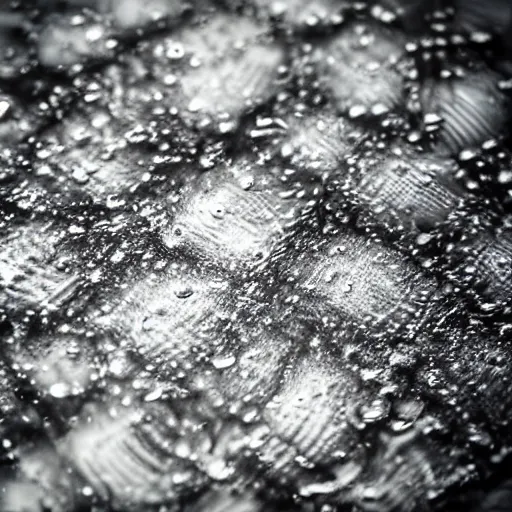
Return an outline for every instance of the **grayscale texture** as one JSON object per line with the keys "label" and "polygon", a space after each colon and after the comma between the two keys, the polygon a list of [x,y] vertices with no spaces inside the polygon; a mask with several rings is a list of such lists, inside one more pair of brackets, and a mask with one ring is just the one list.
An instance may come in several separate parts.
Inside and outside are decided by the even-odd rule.
{"label": "grayscale texture", "polygon": [[512,442],[512,173],[510,97],[512,86],[512,4],[504,0],[316,0],[5,0],[0,7],[0,512],[512,512],[511,472]]}

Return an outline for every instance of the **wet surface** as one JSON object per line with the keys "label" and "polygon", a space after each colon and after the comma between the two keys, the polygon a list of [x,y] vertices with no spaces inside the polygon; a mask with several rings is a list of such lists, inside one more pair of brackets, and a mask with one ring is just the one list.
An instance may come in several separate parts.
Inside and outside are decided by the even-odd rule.
{"label": "wet surface", "polygon": [[7,512],[208,511],[219,512],[310,511],[405,511],[512,510],[510,483],[511,421],[512,164],[509,133],[512,78],[512,7],[509,2],[384,0],[380,2],[228,0],[201,2],[170,0],[37,0],[2,4],[0,19],[0,510]]}

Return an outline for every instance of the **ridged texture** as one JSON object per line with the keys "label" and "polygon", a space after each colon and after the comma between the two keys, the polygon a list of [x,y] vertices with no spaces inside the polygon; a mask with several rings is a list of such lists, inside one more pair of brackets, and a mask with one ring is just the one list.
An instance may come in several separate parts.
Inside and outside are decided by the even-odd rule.
{"label": "ridged texture", "polygon": [[287,135],[279,146],[281,155],[289,160],[293,165],[310,170],[322,175],[329,175],[338,170],[347,156],[364,138],[363,130],[346,119],[328,111],[311,114],[297,114],[289,116],[286,120],[288,127]]}
{"label": "ridged texture", "polygon": [[97,493],[105,499],[110,499],[113,506],[123,510],[140,510],[141,506],[146,507],[175,500],[177,496],[187,491],[201,486],[205,480],[190,462],[180,459],[175,452],[175,442],[179,437],[172,427],[175,420],[171,412],[164,406],[151,408],[145,415],[139,411],[121,406],[116,411],[96,409],[89,421],[85,418],[63,439],[59,442],[58,449],[60,453]]}
{"label": "ridged texture", "polygon": [[[47,68],[65,70],[112,59],[119,51],[124,41],[139,36],[136,31],[151,30],[153,25],[174,25],[190,7],[189,3],[178,0],[77,0],[63,3],[65,11],[58,15],[50,14],[43,18],[43,23],[37,41],[38,62]],[[46,6],[41,1],[43,14]]]}
{"label": "ridged texture", "polygon": [[215,262],[220,259],[225,261],[226,256],[250,266],[262,264],[279,251],[286,237],[293,233],[303,218],[309,216],[321,198],[322,188],[314,179],[302,183],[293,171],[287,175],[280,170],[274,174],[253,163],[240,161],[225,168],[215,169],[200,177],[197,184],[183,194],[185,200],[179,205],[171,227],[163,236],[164,243],[171,250],[179,249],[211,259]]}
{"label": "ridged texture", "polygon": [[62,239],[63,233],[56,230],[50,225],[33,224],[22,228],[3,240],[3,248],[0,252],[0,302],[2,306],[9,309],[16,305],[16,310],[26,308],[39,308],[56,309],[61,307],[73,297],[80,284],[80,275],[66,273],[58,268],[58,258],[66,255],[58,253],[58,244]]}
{"label": "ridged texture", "polygon": [[311,254],[308,262],[302,262],[303,268],[298,270],[299,281],[304,289],[318,297],[317,304],[321,307],[322,302],[337,308],[346,315],[361,323],[366,320],[389,323],[398,318],[401,324],[407,318],[421,317],[428,302],[435,290],[435,284],[427,279],[413,266],[405,262],[387,248],[348,233],[345,233],[335,242],[324,248],[317,254]]}
{"label": "ridged texture", "polygon": [[145,280],[136,284],[121,300],[111,313],[96,319],[97,325],[120,334],[130,348],[145,360],[157,364],[160,369],[175,374],[180,370],[192,368],[196,358],[201,356],[216,339],[216,333],[220,334],[218,326],[225,314],[222,304],[227,286],[221,282],[203,280],[189,276],[164,276],[150,276]]}
{"label": "ridged texture", "polygon": [[484,236],[473,263],[475,269],[474,276],[478,282],[482,284],[489,299],[497,301],[509,301],[511,296],[512,288],[512,242],[508,235],[489,239]]}
{"label": "ridged texture", "polygon": [[479,146],[486,141],[497,137],[505,127],[507,116],[507,100],[498,87],[499,76],[492,72],[486,70],[479,72],[468,72],[463,77],[430,82],[426,83],[422,91],[422,97],[423,111],[425,115],[434,113],[441,117],[442,121],[436,144],[437,151],[458,155],[461,151]]}
{"label": "ridged texture", "polygon": [[144,172],[126,149],[117,122],[108,111],[99,108],[92,112],[75,113],[72,117],[66,119],[55,129],[48,130],[42,137],[47,147],[36,154],[35,164],[36,172],[45,179],[64,177],[73,188],[84,189],[97,194],[116,193],[126,190],[139,182]]}
{"label": "ridged texture", "polygon": [[[228,404],[235,405],[243,411],[244,407],[265,404],[271,399],[280,388],[285,368],[295,360],[296,349],[293,345],[293,341],[277,329],[253,329],[248,326],[242,331],[243,335],[230,341],[228,350],[221,353],[212,354],[212,362],[214,366],[219,367],[218,388]],[[246,346],[248,339],[250,347]]]}
{"label": "ridged texture", "polygon": [[[52,512],[69,512],[91,508],[138,512],[163,509],[196,511],[347,510],[406,512],[443,508],[436,497],[487,476],[511,445],[509,281],[512,251],[506,231],[484,231],[491,224],[486,201],[473,208],[477,195],[458,207],[462,193],[453,180],[454,174],[491,203],[498,201],[490,175],[505,168],[509,156],[501,143],[486,144],[479,156],[453,164],[428,150],[428,138],[411,127],[423,113],[427,134],[439,132],[440,150],[457,154],[496,126],[484,101],[495,98],[497,115],[504,106],[482,64],[493,60],[494,43],[479,45],[451,33],[451,11],[434,13],[421,35],[404,35],[407,17],[396,1],[398,21],[372,3],[354,1],[344,22],[320,31],[298,30],[292,19],[277,22],[248,1],[227,15],[225,2],[196,9],[176,31],[166,22],[151,24],[153,1],[143,13],[132,0],[118,1],[94,22],[110,24],[113,6],[136,6],[122,19],[116,59],[107,65],[78,38],[62,51],[78,26],[49,44],[49,63],[57,62],[60,50],[72,73],[44,73],[35,59],[19,83],[36,111],[55,113],[55,123],[23,145],[8,141],[2,154],[0,224],[5,230],[0,266],[4,286],[0,301],[1,352],[6,362],[3,398],[2,455],[19,470],[12,483],[0,476],[3,496],[20,495],[20,482],[35,482],[27,489]],[[445,53],[475,61],[464,78]],[[441,76],[454,75],[434,84],[427,77],[439,64]],[[33,15],[34,23],[53,23],[50,17]],[[301,18],[301,6],[293,0],[289,5]],[[74,92],[70,103],[61,94],[66,88]],[[438,118],[426,115],[439,106],[444,101]],[[5,91],[15,91],[19,82],[9,82]],[[426,236],[418,236],[418,229],[435,229]]]}
{"label": "ridged texture", "polygon": [[404,47],[400,37],[376,25],[357,22],[347,27],[314,53],[313,59],[316,63],[321,82],[331,95],[335,104],[341,112],[346,112],[354,116],[359,112],[371,114],[372,110],[381,113],[392,110],[403,104],[405,96],[404,81],[398,69],[398,64],[404,53]]}
{"label": "ridged texture", "polygon": [[158,42],[152,49],[152,71],[159,80],[167,80],[170,73],[175,75],[176,82],[173,86],[174,106],[178,110],[178,115],[192,125],[203,127],[207,126],[224,133],[233,131],[237,127],[242,115],[268,100],[278,92],[279,67],[285,64],[285,57],[283,48],[268,37],[262,27],[248,19],[236,18],[226,14],[216,14],[207,21],[190,27],[185,27],[174,34]]}
{"label": "ridged texture", "polygon": [[[139,187],[152,180],[159,172],[179,163],[184,164],[192,158],[193,149],[198,142],[198,135],[184,128],[183,124],[176,118],[170,119],[164,116],[165,109],[152,121],[154,109],[161,108],[160,101],[155,99],[156,92],[145,88],[144,77],[145,69],[137,69],[137,62],[110,66],[106,75],[100,80],[85,81],[82,99],[75,104],[73,110],[65,115],[60,123],[49,127],[40,136],[40,148],[33,154],[32,163],[36,173],[41,180],[53,183],[64,181],[71,191],[81,190],[95,197],[105,198],[113,194],[121,195],[133,192]],[[133,76],[129,81],[128,74],[139,73],[140,84]]]}
{"label": "ridged texture", "polygon": [[455,181],[456,168],[452,161],[434,158],[430,156],[405,152],[401,156],[385,155],[381,158],[362,159],[356,166],[358,170],[354,178],[354,187],[360,198],[378,218],[388,221],[398,221],[411,228],[430,229],[446,219],[450,213],[456,209],[465,196],[464,192]]}
{"label": "ridged texture", "polygon": [[225,489],[221,490],[216,490],[206,493],[204,497],[197,503],[186,508],[185,512],[262,512],[264,505],[256,500],[254,496],[249,492],[243,493],[236,491],[231,492],[228,490]]}
{"label": "ridged texture", "polygon": [[[287,444],[295,450],[295,459],[288,462],[292,468],[302,461],[303,467],[309,464],[328,464],[337,459],[337,454],[349,451],[355,440],[354,429],[349,423],[347,410],[356,394],[361,399],[357,382],[349,372],[332,371],[330,361],[315,360],[314,357],[303,357],[284,377],[281,389],[266,406],[263,415],[270,429],[270,435]],[[270,450],[267,456],[272,457],[277,455]]]}
{"label": "ridged texture", "polygon": [[82,65],[91,61],[111,59],[115,54],[115,49],[118,43],[111,38],[115,35],[107,25],[90,19],[81,24],[73,24],[73,16],[62,16],[48,21],[47,25],[41,32],[38,42],[38,61],[44,66],[50,68],[60,68],[65,69],[75,65]]}

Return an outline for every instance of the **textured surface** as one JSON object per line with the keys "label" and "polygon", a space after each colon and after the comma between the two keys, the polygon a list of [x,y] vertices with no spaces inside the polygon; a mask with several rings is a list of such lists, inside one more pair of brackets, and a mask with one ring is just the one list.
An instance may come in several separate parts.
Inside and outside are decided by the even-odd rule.
{"label": "textured surface", "polygon": [[4,512],[208,512],[383,512],[512,510],[509,469],[512,446],[511,320],[512,258],[510,118],[509,103],[512,75],[511,10],[508,2],[388,0],[379,2],[321,1],[35,0],[2,5],[0,28],[0,508]]}

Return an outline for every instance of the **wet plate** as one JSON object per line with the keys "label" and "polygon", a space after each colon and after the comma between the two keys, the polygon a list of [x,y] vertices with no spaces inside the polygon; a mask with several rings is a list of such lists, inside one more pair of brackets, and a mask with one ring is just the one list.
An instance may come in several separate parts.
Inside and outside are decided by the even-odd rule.
{"label": "wet plate", "polygon": [[512,170],[510,98],[512,87],[512,8],[508,1],[329,0],[309,1],[225,0],[35,0],[0,4],[0,512],[345,512],[512,511],[510,463],[512,459]]}

